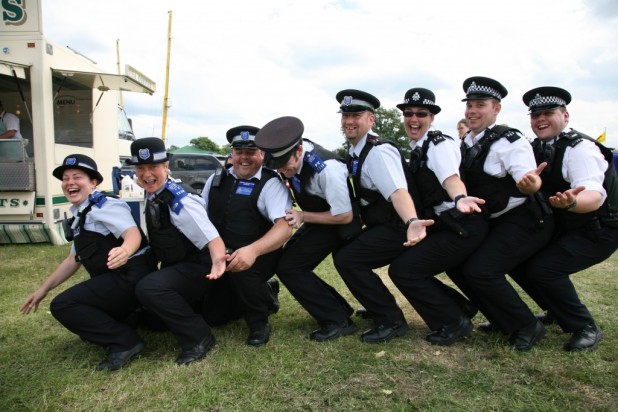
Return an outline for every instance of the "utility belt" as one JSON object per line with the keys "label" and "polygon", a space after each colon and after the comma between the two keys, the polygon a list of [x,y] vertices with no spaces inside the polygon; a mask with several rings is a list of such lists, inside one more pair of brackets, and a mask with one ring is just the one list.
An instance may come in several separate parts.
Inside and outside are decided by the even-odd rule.
{"label": "utility belt", "polygon": [[352,200],[352,207],[353,219],[350,223],[342,225],[337,225],[337,232],[339,236],[343,239],[349,239],[357,235],[362,232],[362,223],[360,215],[360,200]]}
{"label": "utility belt", "polygon": [[469,220],[476,218],[486,220],[488,215],[481,213],[476,213],[476,212],[469,214],[460,212],[455,206],[442,212],[437,217],[438,224],[445,228],[454,232],[463,238],[467,238],[470,236],[470,232],[468,228],[469,224],[467,223],[474,224]]}
{"label": "utility belt", "polygon": [[548,224],[553,225],[554,219],[551,208],[546,208],[547,204],[544,205],[542,196],[530,195],[526,200],[526,202],[513,208],[497,217],[490,219],[491,224],[507,223],[522,224],[527,221],[532,223],[538,229],[542,229]]}
{"label": "utility belt", "polygon": [[585,230],[595,231],[599,230],[603,228],[618,228],[618,214],[613,216],[606,216],[602,217],[596,216],[589,222],[582,227]]}

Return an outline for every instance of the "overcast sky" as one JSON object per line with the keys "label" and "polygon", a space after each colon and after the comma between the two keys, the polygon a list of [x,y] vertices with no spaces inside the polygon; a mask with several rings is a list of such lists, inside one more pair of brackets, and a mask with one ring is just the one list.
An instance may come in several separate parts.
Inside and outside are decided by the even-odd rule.
{"label": "overcast sky", "polygon": [[497,122],[509,124],[532,136],[522,95],[531,88],[547,85],[562,87],[572,92],[571,126],[595,138],[607,129],[607,145],[618,148],[618,2],[614,0],[442,0],[425,1],[403,0],[184,0],[110,0],[95,2],[80,0],[43,1],[43,34],[61,45],[69,46],[96,61],[103,71],[116,72],[116,39],[120,40],[120,65],[130,64],[157,82],[157,91],[153,96],[124,93],[125,108],[132,119],[137,137],[161,136],[169,14],[172,10],[172,36],[166,144],[184,146],[194,137],[207,136],[220,145],[227,143],[225,133],[231,127],[244,124],[260,127],[276,117],[290,115],[299,117],[305,125],[305,136],[331,149],[339,147],[344,140],[339,130],[340,119],[335,93],[346,88],[364,89],[379,98],[386,109],[402,102],[406,89],[423,86],[434,91],[442,112],[435,117],[434,128],[455,136],[455,124],[464,114],[462,82],[468,77],[479,75],[498,79],[509,91]]}

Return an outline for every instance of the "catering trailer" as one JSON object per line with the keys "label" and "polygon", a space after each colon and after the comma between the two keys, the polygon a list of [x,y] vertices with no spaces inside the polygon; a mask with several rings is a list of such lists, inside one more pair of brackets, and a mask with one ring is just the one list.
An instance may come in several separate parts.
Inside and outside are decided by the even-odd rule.
{"label": "catering trailer", "polygon": [[22,139],[0,139],[0,243],[65,243],[61,224],[70,203],[63,195],[59,181],[50,174],[68,154],[79,153],[92,156],[105,180],[99,188],[111,191],[113,187],[112,170],[120,165],[122,159],[130,156],[130,144],[135,139],[131,125],[123,109],[118,105],[120,92],[154,93],[156,86],[150,79],[130,66],[126,66],[124,75],[103,73],[97,65],[83,54],[57,44],[43,36],[40,0],[10,1],[1,0],[0,7],[2,18],[0,33],[0,99],[5,111],[19,116]]}

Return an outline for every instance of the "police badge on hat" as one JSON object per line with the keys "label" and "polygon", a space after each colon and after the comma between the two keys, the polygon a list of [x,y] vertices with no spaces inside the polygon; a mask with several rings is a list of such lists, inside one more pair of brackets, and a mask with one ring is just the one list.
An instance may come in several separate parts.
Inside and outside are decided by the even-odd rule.
{"label": "police badge on hat", "polygon": [[480,100],[493,98],[500,102],[508,93],[507,89],[499,82],[490,78],[479,76],[474,76],[465,80],[463,84],[463,89],[466,94],[466,98],[462,99],[462,101],[473,100]]}
{"label": "police badge on hat", "polygon": [[522,98],[523,101],[529,108],[530,113],[550,110],[557,107],[564,107],[571,102],[571,96],[569,92],[561,88],[548,86],[544,86],[533,89],[525,93]]}

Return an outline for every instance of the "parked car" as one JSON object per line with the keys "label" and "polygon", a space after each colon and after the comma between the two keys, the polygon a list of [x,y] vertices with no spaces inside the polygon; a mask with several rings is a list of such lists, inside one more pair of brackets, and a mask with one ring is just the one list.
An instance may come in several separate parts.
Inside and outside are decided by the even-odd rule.
{"label": "parked car", "polygon": [[170,176],[175,179],[180,179],[183,183],[187,184],[200,193],[203,189],[206,182],[211,175],[221,166],[221,162],[215,156],[208,154],[172,154],[169,162],[170,166]]}

